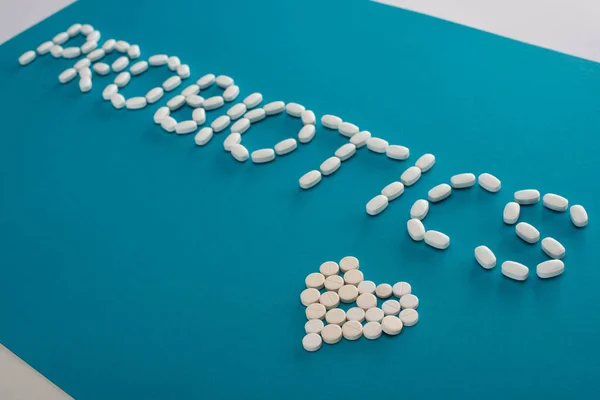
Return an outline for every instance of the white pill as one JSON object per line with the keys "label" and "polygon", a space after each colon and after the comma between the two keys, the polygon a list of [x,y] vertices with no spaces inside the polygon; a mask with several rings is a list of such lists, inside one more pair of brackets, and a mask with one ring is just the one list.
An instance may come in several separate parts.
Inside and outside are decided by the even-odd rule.
{"label": "white pill", "polygon": [[405,160],[409,158],[410,152],[408,148],[403,146],[397,145],[389,145],[386,149],[386,154],[388,158],[396,160]]}
{"label": "white pill", "polygon": [[418,199],[420,200],[415,201],[410,210],[410,217],[422,220],[427,216],[429,209],[429,203],[428,201],[423,199]]}
{"label": "white pill", "polygon": [[396,316],[389,315],[384,317],[381,323],[382,328],[383,332],[389,335],[398,335],[402,331],[403,325],[402,321]]}
{"label": "white pill", "polygon": [[308,143],[312,140],[315,135],[316,131],[316,127],[313,125],[304,125],[300,130],[298,134],[298,140],[302,143]]}
{"label": "white pill", "polygon": [[336,116],[332,115],[323,115],[321,119],[321,124],[325,127],[329,129],[337,130],[338,129],[340,124],[342,124],[342,119]]}
{"label": "white pill", "polygon": [[569,204],[567,199],[561,196],[552,193],[548,193],[543,196],[543,205],[547,208],[559,212],[563,212],[567,210]]}
{"label": "white pill", "polygon": [[337,308],[335,308],[328,311],[327,311],[325,319],[328,324],[343,325],[346,321],[346,314],[344,310]]}
{"label": "white pill", "polygon": [[118,93],[114,93],[110,98],[111,104],[112,104],[114,108],[119,109],[123,108],[125,106],[126,102],[124,96]]}
{"label": "white pill", "polygon": [[58,78],[60,83],[64,84],[70,81],[77,76],[77,70],[74,68],[68,68],[61,73]]}
{"label": "white pill", "polygon": [[341,259],[339,263],[340,269],[344,273],[349,271],[359,269],[360,267],[360,263],[359,261],[356,257],[352,256],[346,256]]}
{"label": "white pill", "polygon": [[[356,148],[360,148],[367,144],[368,141],[371,137],[371,133],[368,131],[362,131],[357,134],[351,137],[350,142],[356,146]],[[386,150],[387,152],[387,148],[386,146]]]}
{"label": "white pill", "polygon": [[528,243],[532,244],[538,242],[540,237],[540,234],[538,230],[530,224],[525,222],[521,222],[516,225],[516,233],[519,238]]}
{"label": "white pill", "polygon": [[111,100],[112,96],[118,92],[118,86],[114,84],[108,84],[104,89],[102,93],[102,96],[104,100]]}
{"label": "white pill", "polygon": [[328,344],[336,344],[341,340],[342,336],[342,328],[338,325],[331,324],[326,326],[325,326],[321,332],[321,336],[323,341]]}
{"label": "white pill", "polygon": [[305,107],[297,103],[288,103],[285,108],[288,115],[299,118],[304,110],[305,112]]}
{"label": "white pill", "polygon": [[81,92],[89,92],[92,88],[92,82],[91,77],[84,77],[80,79],[79,84],[79,85]]}
{"label": "white pill", "polygon": [[189,65],[185,64],[181,64],[176,70],[178,75],[179,76],[183,79],[185,79],[189,78],[191,74]]}
{"label": "white pill", "polygon": [[168,101],[166,105],[168,106],[171,111],[174,111],[182,107],[185,103],[186,98],[182,95],[176,95]]}
{"label": "white pill", "polygon": [[204,102],[204,98],[203,97],[196,94],[187,95],[187,96],[182,93],[182,95],[186,97],[186,102],[190,107],[194,108],[198,108],[202,107]]}
{"label": "white pill", "polygon": [[407,282],[399,282],[395,284],[394,285],[392,289],[392,290],[395,297],[400,298],[405,295],[409,294],[412,292],[412,288],[410,284]]}
{"label": "white pill", "polygon": [[213,74],[206,74],[197,80],[197,84],[200,88],[201,89],[205,89],[211,86],[215,81],[215,75]]}
{"label": "white pill", "polygon": [[71,38],[77,35],[81,32],[81,29],[82,25],[78,23],[76,23],[72,25],[67,29],[67,32]]}
{"label": "white pill", "polygon": [[236,132],[240,134],[244,133],[248,130],[250,126],[250,122],[247,118],[242,118],[237,121],[231,126],[231,132]]}
{"label": "white pill", "polygon": [[226,115],[222,115],[214,120],[211,124],[211,127],[215,133],[217,133],[222,131],[228,127],[230,123],[230,117]]}
{"label": "white pill", "polygon": [[518,204],[523,205],[530,205],[539,202],[540,198],[540,194],[538,190],[532,189],[528,189],[524,190],[520,190],[514,193],[514,199]]}
{"label": "white pill", "polygon": [[490,192],[494,193],[499,191],[501,187],[501,183],[499,179],[492,175],[488,173],[484,173],[478,176],[478,181],[479,185],[484,189]]}
{"label": "white pill", "polygon": [[356,301],[358,307],[363,308],[361,309],[367,310],[377,306],[377,299],[373,294],[369,293],[364,293],[359,295]]}
{"label": "white pill", "polygon": [[[59,58],[62,57],[63,48],[59,45],[54,45],[50,50],[51,55],[55,58]],[[34,59],[35,57],[35,51],[34,54]],[[26,52],[24,55],[27,54]],[[30,62],[32,61],[27,61]]]}
{"label": "white pill", "polygon": [[225,102],[230,102],[234,100],[238,97],[238,96],[240,92],[240,88],[236,85],[231,85],[233,86],[229,86],[223,93],[222,96]]}
{"label": "white pill", "polygon": [[431,169],[434,166],[435,162],[435,156],[432,154],[423,154],[416,162],[414,165],[420,169],[422,173],[424,173]]}
{"label": "white pill", "polygon": [[64,49],[63,48],[62,57],[66,59],[70,59],[79,57],[81,54],[81,49],[78,47],[69,47]]}
{"label": "white pill", "polygon": [[96,74],[103,76],[109,74],[111,70],[110,71],[110,66],[107,64],[102,62],[98,62],[98,63],[93,64],[92,68]]}
{"label": "white pill", "polygon": [[374,137],[372,137],[367,140],[366,144],[368,149],[374,152],[379,153],[385,153],[388,146],[388,142],[380,138]]}
{"label": "white pill", "polygon": [[419,305],[419,301],[417,297],[413,294],[406,294],[402,296],[401,295],[399,302],[402,309],[417,309]]}
{"label": "white pill", "polygon": [[356,151],[356,147],[354,144],[350,143],[346,143],[336,150],[335,155],[338,158],[342,161],[344,161],[348,159],[354,155]]}
{"label": "white pill", "polygon": [[357,340],[361,337],[363,333],[363,329],[361,323],[357,321],[347,321],[342,327],[342,333],[344,338],[351,341]]}
{"label": "white pill", "polygon": [[115,78],[114,83],[120,88],[126,86],[129,82],[131,78],[131,74],[129,72],[125,71],[123,72],[122,72]]}
{"label": "white pill", "polygon": [[337,157],[333,156],[324,161],[320,166],[321,173],[325,176],[331,175],[332,174],[338,170],[341,164],[341,160]]}
{"label": "white pill", "polygon": [[351,123],[347,122],[342,122],[338,127],[338,132],[343,135],[347,137],[351,137],[353,136],[359,132],[359,128],[355,125]]}
{"label": "white pill", "polygon": [[88,35],[90,33],[94,31],[94,29],[92,25],[88,24],[83,24],[80,29],[80,33],[84,35]]}
{"label": "white pill", "polygon": [[407,221],[407,230],[412,240],[416,241],[420,241],[424,239],[425,233],[425,228],[423,224],[418,218],[413,218]]}
{"label": "white pill", "polygon": [[192,119],[194,120],[200,125],[204,124],[206,120],[206,113],[204,109],[202,108],[198,108],[193,111],[192,115]]}
{"label": "white pill", "polygon": [[495,267],[496,263],[496,257],[492,251],[486,246],[482,246],[475,247],[474,254],[476,259],[479,264],[485,269],[491,269]]}
{"label": "white pill", "polygon": [[262,102],[263,98],[262,94],[257,92],[255,92],[246,97],[242,102],[246,105],[247,109],[251,109],[257,106]]}
{"label": "white pill", "polygon": [[238,133],[234,132],[229,134],[226,138],[223,143],[224,149],[226,151],[230,151],[232,145],[241,143],[241,135]]}
{"label": "white pill", "polygon": [[178,87],[181,83],[181,79],[179,76],[175,75],[176,76],[171,76],[171,77],[164,81],[162,85],[165,91],[170,91]]}
{"label": "white pill", "polygon": [[318,319],[312,319],[314,320],[310,320],[305,323],[305,332],[308,334],[312,333],[317,334],[321,332],[324,326],[324,324],[322,320]]}
{"label": "white pill", "polygon": [[267,163],[273,161],[275,158],[275,153],[273,149],[267,148],[265,149],[260,149],[253,152],[252,153],[251,157],[253,162],[258,164],[263,163]]}
{"label": "white pill", "polygon": [[297,143],[295,139],[293,138],[289,138],[283,140],[276,144],[274,148],[277,155],[284,155],[289,153],[293,151],[297,148]]}
{"label": "white pill", "polygon": [[461,173],[463,174],[458,174],[451,177],[451,186],[456,189],[468,188],[474,185],[476,181],[475,175],[471,173]]}
{"label": "white pill", "polygon": [[148,70],[149,66],[147,61],[140,61],[131,66],[130,71],[132,75],[139,75],[144,72]]}
{"label": "white pill", "polygon": [[376,322],[380,323],[383,319],[385,317],[385,313],[380,308],[376,307],[372,307],[368,309],[367,309],[365,313],[365,318],[367,322]]}
{"label": "white pill", "polygon": [[157,54],[149,57],[148,61],[150,66],[160,66],[164,65],[168,63],[168,55],[164,54]]}
{"label": "white pill", "polygon": [[400,313],[400,309],[401,307],[399,302],[395,300],[386,300],[382,305],[382,309],[385,315],[392,315],[396,316]]}
{"label": "white pill", "polygon": [[233,106],[227,111],[227,115],[232,119],[230,120],[235,120],[241,117],[247,110],[246,105],[242,103],[238,103]]}
{"label": "white pill", "polygon": [[421,176],[422,172],[421,169],[415,166],[411,166],[413,167],[410,167],[402,173],[401,178],[402,183],[406,186],[410,186],[417,182]]}
{"label": "white pill", "polygon": [[450,238],[446,235],[438,231],[432,230],[428,230],[430,231],[425,232],[424,240],[426,244],[434,248],[442,250],[447,249],[450,243]]}
{"label": "white pill", "polygon": [[301,119],[303,124],[306,125],[310,125],[308,124],[315,125],[316,123],[316,117],[313,111],[309,110],[306,110],[301,113]]}
{"label": "white pill", "polygon": [[319,303],[313,303],[308,306],[305,311],[306,316],[308,320],[314,319],[318,319],[322,320],[325,317],[326,313],[326,307]]}
{"label": "white pill", "polygon": [[506,205],[503,212],[503,220],[506,224],[510,224],[510,225],[514,224],[518,221],[520,214],[520,206],[518,203],[514,202],[510,202],[506,204]]}
{"label": "white pill", "polygon": [[560,259],[564,257],[566,251],[563,245],[555,239],[551,237],[545,237],[541,242],[542,248],[545,253],[550,257],[556,259]]}
{"label": "white pill", "polygon": [[210,141],[213,136],[213,132],[211,128],[209,127],[204,127],[196,134],[194,139],[197,146],[203,146],[205,145]]}
{"label": "white pill", "polygon": [[319,271],[322,275],[326,277],[338,274],[339,270],[339,266],[336,262],[332,261],[325,261],[327,262],[322,263],[319,269]]}
{"label": "white pill", "polygon": [[81,53],[83,54],[87,54],[91,52],[97,48],[98,44],[96,41],[86,41],[80,48]]}
{"label": "white pill", "polygon": [[60,32],[62,33],[58,33],[52,40],[55,44],[60,45],[64,43],[68,40],[69,40],[70,36],[67,32]]}
{"label": "white pill", "polygon": [[588,222],[588,216],[586,211],[584,207],[580,205],[575,205],[570,208],[570,217],[572,222],[575,226],[580,228],[587,226]]}
{"label": "white pill", "polygon": [[[88,58],[93,62],[99,60],[105,56],[105,53],[103,49],[95,49],[87,55],[87,59]],[[63,55],[64,57],[64,53],[63,51]]]}
{"label": "white pill", "polygon": [[222,107],[224,104],[224,100],[222,96],[212,96],[214,97],[207,98],[203,103],[203,108],[207,111],[213,110]]}
{"label": "white pill", "polygon": [[255,109],[250,111],[245,114],[244,117],[250,120],[251,124],[252,123],[258,122],[262,120],[266,117],[266,112],[261,108],[257,108]]}
{"label": "white pill", "polygon": [[86,35],[86,41],[94,41],[98,42],[100,40],[101,36],[101,35],[100,31],[95,30]]}
{"label": "white pill", "polygon": [[132,45],[127,48],[127,54],[130,59],[137,59],[140,55],[141,54],[140,47],[136,44],[134,45]]}
{"label": "white pill", "polygon": [[218,87],[225,89],[230,86],[234,84],[234,80],[230,77],[225,75],[221,75],[217,77],[216,78],[216,83]]}
{"label": "white pill", "polygon": [[107,54],[112,53],[115,48],[116,44],[116,40],[112,39],[108,39],[103,43],[102,48],[105,52],[105,54]]}
{"label": "white pill", "polygon": [[502,274],[509,278],[519,281],[523,281],[527,279],[529,270],[525,265],[516,262],[510,261],[506,261],[502,264],[501,271],[502,269]]}
{"label": "white pill", "polygon": [[371,294],[375,293],[376,287],[375,283],[372,281],[366,281],[362,280],[358,285],[358,293],[360,294],[367,293],[371,293]]}
{"label": "white pill", "polygon": [[169,56],[167,63],[169,70],[173,71],[177,71],[178,67],[182,64],[181,63],[180,59],[176,56],[171,56],[170,58]]}
{"label": "white pill", "polygon": [[327,292],[321,294],[319,301],[326,309],[329,309],[334,308],[338,306],[340,302],[339,295],[335,292],[331,291],[327,291]]}
{"label": "white pill", "polygon": [[[46,41],[38,46],[36,49],[37,53],[40,55],[42,55],[47,54],[54,45],[55,44],[51,41]],[[63,52],[63,58],[64,56],[64,51],[67,49],[64,49]],[[79,51],[79,49],[80,48],[76,47],[75,48]]]}
{"label": "white pill", "polygon": [[376,296],[382,299],[388,298],[392,295],[393,291],[392,286],[386,283],[382,283],[384,284],[380,284],[376,287],[375,292]]}
{"label": "white pill", "polygon": [[271,102],[267,104],[262,108],[266,111],[266,115],[275,115],[280,113],[284,111],[285,109],[285,103],[282,101],[274,101],[276,102]]}
{"label": "white pill", "polygon": [[171,133],[175,131],[175,128],[177,124],[177,121],[173,118],[169,116],[162,118],[161,125],[161,126],[166,132]]}
{"label": "white pill", "polygon": [[141,96],[137,97],[133,97],[127,100],[126,103],[126,108],[129,109],[133,110],[140,109],[144,108],[147,104],[147,101],[145,97]]}
{"label": "white pill", "polygon": [[162,87],[156,87],[147,92],[146,97],[148,104],[152,104],[156,102],[162,98],[164,94],[164,91]]}
{"label": "white pill", "polygon": [[346,313],[346,317],[348,321],[352,321],[363,322],[365,318],[365,310],[364,310],[359,307],[351,307]]}
{"label": "white pill", "polygon": [[80,78],[91,78],[92,74],[91,69],[88,67],[78,70],[78,74]]}
{"label": "white pill", "polygon": [[91,65],[91,61],[89,59],[85,58],[84,58],[75,63],[73,67],[74,69],[78,70],[80,69],[89,67]]}
{"label": "white pill", "polygon": [[344,281],[342,277],[338,275],[333,275],[326,278],[324,286],[329,291],[336,291],[340,289],[344,284]]}
{"label": "white pill", "polygon": [[196,121],[192,120],[187,120],[177,123],[177,124],[175,128],[175,132],[178,134],[188,134],[196,130],[197,129],[197,125]]}
{"label": "white pill", "polygon": [[120,72],[123,70],[127,67],[129,63],[129,59],[127,57],[123,56],[121,57],[120,57],[112,63],[111,67],[114,72]]}
{"label": "white pill", "polygon": [[399,317],[402,322],[404,326],[408,327],[413,326],[418,322],[418,313],[416,310],[412,309],[408,308],[410,309],[405,309],[400,312]]}
{"label": "white pill", "polygon": [[389,184],[382,189],[381,194],[387,197],[389,202],[399,197],[404,191],[404,185],[400,182],[396,181]]}
{"label": "white pill", "polygon": [[430,190],[429,190],[428,194],[428,198],[430,202],[434,203],[439,202],[449,197],[452,192],[451,186],[445,183],[436,186]]}
{"label": "white pill", "polygon": [[321,172],[317,170],[311,170],[302,176],[299,180],[299,184],[301,188],[306,190],[311,188],[320,182],[322,178]]}
{"label": "white pill", "polygon": [[377,195],[368,202],[366,206],[366,210],[369,215],[373,216],[377,215],[386,209],[389,203],[388,198],[384,195]]}
{"label": "white pill", "polygon": [[247,161],[249,157],[249,153],[248,151],[243,145],[239,144],[235,144],[230,147],[230,151],[233,157],[239,162],[243,162]]}
{"label": "white pill", "polygon": [[168,107],[164,106],[158,109],[155,113],[153,119],[156,124],[160,124],[163,118],[170,115],[170,111]]}
{"label": "white pill", "polygon": [[369,322],[363,326],[363,336],[367,339],[371,340],[375,340],[377,339],[381,336],[382,328],[380,323],[379,322],[371,321],[373,322]]}
{"label": "white pill", "polygon": [[351,270],[344,273],[344,280],[346,284],[357,286],[364,278],[362,271],[361,271],[357,269],[353,269],[355,270]]}
{"label": "white pill", "polygon": [[536,272],[539,278],[543,279],[547,279],[555,277],[562,274],[564,271],[564,263],[560,260],[555,259],[553,260],[549,260],[538,264],[536,268]]}

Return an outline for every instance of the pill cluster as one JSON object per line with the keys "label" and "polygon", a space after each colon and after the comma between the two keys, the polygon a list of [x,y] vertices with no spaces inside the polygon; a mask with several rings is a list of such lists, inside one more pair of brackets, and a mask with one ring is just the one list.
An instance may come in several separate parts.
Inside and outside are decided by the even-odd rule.
{"label": "pill cluster", "polygon": [[[321,264],[319,271],[308,275],[305,280],[306,289],[301,292],[300,301],[306,307],[305,312],[307,320],[305,327],[306,334],[302,341],[304,349],[310,352],[320,350],[323,341],[328,344],[338,343],[342,337],[351,341],[357,340],[362,336],[370,340],[378,339],[382,333],[393,336],[400,333],[404,326],[410,327],[418,323],[418,312],[419,300],[412,292],[411,284],[404,282],[399,282],[392,286],[386,283],[377,285],[373,282],[364,280],[358,258],[346,255],[340,262],[328,261]],[[341,302],[352,306],[345,311],[339,307]],[[378,308],[378,299],[385,300]]]}
{"label": "pill cluster", "polygon": [[[536,244],[540,239],[540,231],[527,222],[518,222],[520,215],[520,207],[537,204],[540,199],[540,191],[533,189],[527,189],[514,192],[514,200],[506,204],[503,213],[503,220],[505,224],[512,225],[516,224],[515,229],[516,234],[520,239],[529,244]],[[539,278],[544,279],[552,278],[561,275],[564,271],[564,263],[561,259],[566,255],[566,249],[559,241],[551,237],[545,237],[541,242],[542,251],[551,259],[539,263],[536,268],[536,272]],[[504,261],[501,268],[503,275],[514,280],[523,281],[527,279],[529,274],[529,267],[514,261]],[[567,211],[569,202],[566,198],[556,194],[548,193],[543,196],[543,205],[548,209],[559,213]],[[477,261],[484,269],[493,269],[496,264],[496,255],[486,246],[477,246],[474,253]],[[585,208],[580,205],[575,205],[570,208],[570,217],[574,226],[581,228],[587,226],[588,218]]]}

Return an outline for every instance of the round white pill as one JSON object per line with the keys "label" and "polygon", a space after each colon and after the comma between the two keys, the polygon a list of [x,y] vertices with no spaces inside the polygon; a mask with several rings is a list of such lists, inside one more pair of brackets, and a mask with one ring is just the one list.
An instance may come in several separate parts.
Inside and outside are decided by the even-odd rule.
{"label": "round white pill", "polygon": [[357,321],[362,323],[364,321],[365,317],[365,310],[359,307],[351,307],[346,313],[346,317],[348,321]]}
{"label": "round white pill", "polygon": [[343,309],[337,308],[335,308],[328,311],[327,310],[326,316],[325,318],[328,324],[334,324],[339,325],[341,326],[345,321],[346,323],[346,314]]}
{"label": "round white pill", "polygon": [[358,284],[364,280],[363,272],[357,269],[354,269],[349,271],[344,274],[344,280],[346,284],[357,286]]}
{"label": "round white pill", "polygon": [[322,320],[318,319],[314,319],[307,321],[305,324],[305,332],[308,334],[312,333],[316,333],[317,334],[321,332],[324,326],[324,324]]}
{"label": "round white pill", "polygon": [[310,333],[303,337],[302,344],[303,346],[306,351],[312,352],[316,351],[320,349],[322,345],[322,339],[320,335],[316,333]]}
{"label": "round white pill", "polygon": [[314,288],[319,289],[323,288],[324,284],[325,278],[322,274],[318,273],[310,273],[305,279],[305,283],[308,289],[309,288]]}
{"label": "round white pill", "polygon": [[332,261],[327,261],[323,263],[322,263],[320,267],[320,273],[327,277],[329,276],[338,274],[339,270],[339,266],[336,262]]}
{"label": "round white pill", "polygon": [[330,291],[328,291],[320,295],[319,301],[325,308],[329,310],[338,306],[340,302],[340,299],[338,293]]}
{"label": "round white pill", "polygon": [[405,309],[400,312],[399,317],[403,324],[405,326],[409,327],[415,325],[418,321],[418,313],[416,310],[412,309]]}
{"label": "round white pill", "polygon": [[365,316],[366,321],[371,322],[381,322],[385,315],[382,309],[381,309],[377,307],[371,307],[366,311]]}
{"label": "round white pill", "polygon": [[356,257],[350,256],[346,256],[340,261],[339,265],[342,272],[345,272],[356,269],[359,269],[359,261]]}
{"label": "round white pill", "polygon": [[419,302],[418,297],[412,294],[405,294],[407,295],[403,295],[400,299],[400,304],[403,309],[417,309],[419,305]]}
{"label": "round white pill", "polygon": [[335,324],[331,324],[325,326],[321,332],[321,335],[324,342],[328,344],[333,344],[337,343],[341,340],[342,336],[342,330],[340,326]]}
{"label": "round white pill", "polygon": [[378,322],[372,321],[364,325],[363,330],[363,336],[367,339],[371,340],[375,340],[379,338],[381,336],[382,328],[380,323]]}
{"label": "round white pill", "polygon": [[313,303],[308,306],[305,311],[306,316],[308,320],[315,319],[322,319],[325,317],[326,313],[326,307],[319,303]]}
{"label": "round white pill", "polygon": [[383,332],[389,335],[398,335],[401,331],[403,327],[402,321],[396,316],[389,315],[384,317],[381,323],[382,328]]}
{"label": "round white pill", "polygon": [[336,291],[340,289],[344,284],[344,281],[342,277],[338,275],[333,275],[328,277],[327,277],[324,284],[325,288],[329,291]]}
{"label": "round white pill", "polygon": [[399,282],[393,285],[393,293],[395,297],[399,298],[407,294],[411,294],[411,286],[409,283],[405,282]]}
{"label": "round white pill", "polygon": [[399,302],[395,300],[386,300],[382,305],[382,309],[385,315],[398,315],[401,307]]}
{"label": "round white pill", "polygon": [[342,333],[344,338],[351,341],[359,339],[363,333],[363,329],[361,323],[356,321],[348,321],[343,324],[342,329]]}
{"label": "round white pill", "polygon": [[353,303],[357,298],[359,294],[356,286],[349,284],[343,286],[338,290],[338,294],[342,303]]}
{"label": "round white pill", "polygon": [[376,290],[376,286],[374,282],[372,281],[366,281],[362,280],[358,285],[358,290],[359,294],[368,293],[374,294],[375,290]]}
{"label": "round white pill", "polygon": [[314,288],[307,288],[301,292],[300,298],[302,303],[304,306],[308,306],[319,301],[320,294],[319,290],[318,290]]}
{"label": "round white pill", "polygon": [[379,284],[376,288],[375,293],[379,298],[383,299],[388,298],[392,295],[393,291],[393,290],[392,286],[386,283],[382,283],[384,284]]}
{"label": "round white pill", "polygon": [[361,309],[367,310],[371,308],[376,307],[377,303],[377,299],[373,294],[369,293],[365,293],[360,295],[359,295],[356,301],[358,307],[363,308]]}

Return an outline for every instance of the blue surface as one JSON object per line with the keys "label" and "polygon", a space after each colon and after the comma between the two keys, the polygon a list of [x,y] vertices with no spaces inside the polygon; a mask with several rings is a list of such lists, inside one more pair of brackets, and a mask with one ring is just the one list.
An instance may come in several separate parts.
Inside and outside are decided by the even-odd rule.
{"label": "blue surface", "polygon": [[[0,47],[0,110],[0,341],[77,399],[303,399],[392,397],[412,399],[598,398],[600,314],[597,291],[600,275],[595,249],[600,238],[597,221],[599,188],[598,171],[600,71],[598,65],[409,12],[361,0],[216,2],[141,3],[80,1]],[[94,91],[81,96],[76,83],[60,86],[56,76],[73,62],[42,57],[26,68],[18,67],[16,57],[76,22],[91,23],[104,35],[140,44],[144,57],[161,52],[177,55],[192,67],[192,80],[208,72],[233,75],[244,96],[256,90],[266,99],[300,102],[318,114],[333,113],[395,143],[411,147],[410,161],[396,162],[363,150],[308,193],[298,188],[298,177],[318,165],[345,141],[341,135],[319,127],[315,141],[268,165],[239,164],[222,150],[223,133],[204,148],[195,147],[192,136],[167,135],[151,121],[156,106],[135,112],[117,111],[99,95],[111,78],[94,78]],[[394,337],[339,343],[309,355],[301,346],[305,316],[299,298],[305,276],[326,260],[338,260],[349,253],[358,257],[366,279],[383,282],[409,281],[421,301],[419,324]],[[547,282],[535,277],[534,266],[545,259],[540,247],[525,245],[501,219],[502,209],[515,190],[531,187],[564,195],[587,208],[591,225],[581,231],[573,227],[567,214],[551,213],[539,205],[522,210],[522,217],[567,247],[565,275]],[[432,206],[425,226],[445,232],[453,239],[450,248],[443,253],[412,242],[404,229],[410,205],[435,185],[460,172],[491,172],[502,180],[502,191],[494,196],[478,188],[457,192],[442,204]],[[365,203],[426,151],[436,154],[438,164],[376,219],[365,215]],[[297,134],[301,122],[282,115],[260,123],[243,136],[250,151]],[[529,279],[521,284],[502,277],[499,267],[486,272],[475,263],[472,250],[481,243],[493,248],[500,262],[510,258],[531,266]],[[127,96],[142,95],[169,75],[163,70],[145,74],[125,89]],[[179,120],[192,111],[178,111]]]}

